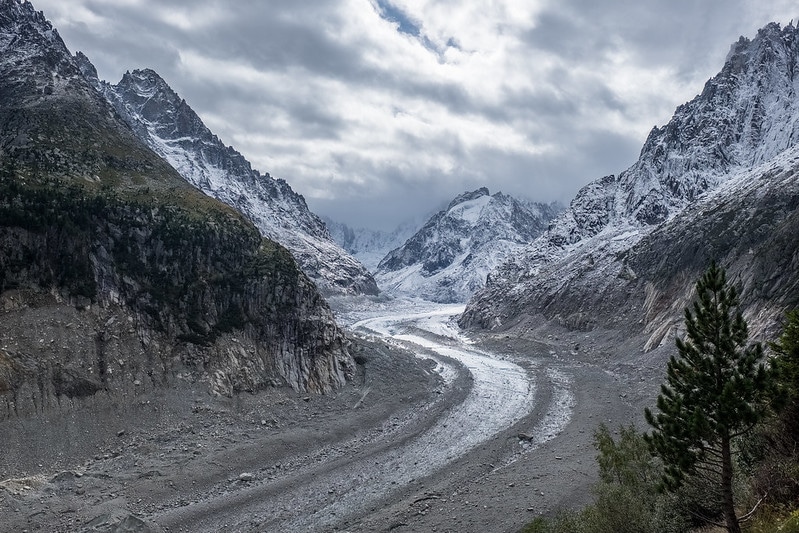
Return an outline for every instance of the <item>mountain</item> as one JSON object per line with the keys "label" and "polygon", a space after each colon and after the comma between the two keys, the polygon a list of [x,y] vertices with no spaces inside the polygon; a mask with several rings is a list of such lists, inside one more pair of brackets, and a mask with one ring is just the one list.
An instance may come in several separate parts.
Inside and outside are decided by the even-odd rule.
{"label": "mountain", "polygon": [[584,187],[548,231],[518,256],[491,274],[489,284],[470,302],[460,321],[462,327],[495,329],[522,328],[540,316],[574,329],[625,326],[649,334],[648,349],[657,345],[680,323],[682,308],[690,301],[693,282],[713,258],[720,262],[744,288],[743,297],[748,314],[760,330],[774,325],[786,307],[798,305],[796,225],[799,106],[797,64],[799,57],[799,31],[792,25],[782,28],[774,22],[761,29],[753,40],[742,38],[732,46],[721,72],[707,82],[700,95],[678,108],[667,126],[652,129],[635,164],[620,174],[601,178]]}
{"label": "mountain", "polygon": [[28,1],[0,0],[0,316],[0,402],[5,415],[39,412],[96,395],[127,396],[184,381],[203,382],[217,395],[287,383],[298,390],[325,392],[342,384],[355,365],[329,307],[286,249],[265,238],[240,213],[195,189],[135,135],[107,101],[88,83],[53,26]]}
{"label": "mountain", "polygon": [[390,293],[416,296],[439,302],[464,302],[486,282],[486,275],[543,232],[557,211],[557,207],[553,205],[523,203],[501,192],[491,195],[486,187],[461,194],[452,201],[447,208],[434,215],[421,229],[401,246],[387,254],[378,264],[376,278],[382,289]]}
{"label": "mountain", "polygon": [[323,219],[333,239],[367,268],[371,272],[375,271],[381,259],[394,249],[399,247],[415,234],[423,223],[415,221],[409,221],[401,224],[391,232],[362,228],[354,228],[327,218]]}
{"label": "mountain", "polygon": [[120,115],[145,143],[174,167],[187,181],[207,194],[232,206],[249,218],[265,236],[287,247],[297,260],[305,273],[326,293],[377,294],[378,290],[372,275],[358,262],[333,241],[321,219],[309,210],[303,197],[292,190],[286,181],[260,173],[236,150],[223,144],[205,125],[184,99],[180,98],[157,73],[149,69],[127,72],[116,86],[98,79],[96,70],[85,55],[79,52],[74,57],[87,79],[113,106]]}

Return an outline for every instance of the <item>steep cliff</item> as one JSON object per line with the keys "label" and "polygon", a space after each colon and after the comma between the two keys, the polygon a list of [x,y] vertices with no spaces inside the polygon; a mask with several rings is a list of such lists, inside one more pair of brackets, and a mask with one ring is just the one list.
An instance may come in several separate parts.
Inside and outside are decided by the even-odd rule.
{"label": "steep cliff", "polygon": [[[745,286],[744,298],[750,313],[774,319],[797,298],[788,288],[795,286],[796,270],[783,268],[794,263],[796,250],[791,243],[778,244],[777,237],[789,238],[796,198],[796,174],[793,164],[799,132],[799,101],[796,71],[799,54],[799,29],[769,24],[751,40],[743,38],[733,45],[721,72],[709,81],[695,99],[679,107],[666,127],[652,129],[637,163],[619,175],[600,178],[581,190],[564,213],[526,251],[491,274],[487,287],[472,300],[460,321],[463,327],[504,328],[536,316],[579,329],[625,326],[631,331],[666,331],[680,318],[682,305],[689,300],[694,280],[712,257],[728,267]],[[768,327],[768,319],[762,318],[761,327]],[[758,258],[773,258],[768,264]]]}
{"label": "steep cliff", "polygon": [[170,384],[180,379],[206,381],[214,392],[225,394],[285,383],[297,389],[323,392],[342,384],[353,364],[342,335],[313,283],[301,272],[287,250],[261,237],[257,229],[236,211],[196,190],[137,138],[108,103],[86,81],[54,28],[27,2],[0,0],[0,314],[0,391],[6,411],[20,414],[99,393],[126,393]]}
{"label": "steep cliff", "polygon": [[186,180],[210,196],[232,206],[253,222],[263,235],[287,247],[308,276],[326,293],[345,294],[378,294],[378,289],[372,274],[332,239],[321,219],[309,210],[303,197],[295,192],[286,181],[254,170],[249,162],[232,147],[226,146],[207,127],[187,103],[154,71],[147,69],[127,72],[117,85],[98,80],[96,69],[84,54],[77,52],[75,60],[86,78],[110,103],[141,140],[173,166]]}

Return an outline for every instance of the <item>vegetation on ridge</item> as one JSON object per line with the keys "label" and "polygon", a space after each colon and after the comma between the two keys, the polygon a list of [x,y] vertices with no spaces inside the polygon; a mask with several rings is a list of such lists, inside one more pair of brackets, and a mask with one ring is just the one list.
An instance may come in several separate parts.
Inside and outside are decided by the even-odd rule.
{"label": "vegetation on ridge", "polygon": [[13,167],[7,166],[0,171],[0,237],[0,247],[4,252],[0,257],[0,291],[16,288],[35,288],[58,291],[69,297],[99,298],[93,259],[106,253],[113,263],[115,282],[128,303],[140,308],[151,317],[153,327],[164,332],[169,329],[170,315],[186,314],[186,325],[179,334],[182,340],[201,344],[211,341],[220,333],[243,327],[250,320],[244,308],[233,300],[220,308],[218,316],[210,318],[202,303],[202,294],[208,290],[233,295],[245,291],[248,281],[269,278],[295,284],[300,274],[289,253],[280,246],[261,238],[256,229],[239,217],[229,215],[226,209],[206,211],[202,216],[195,210],[178,205],[163,204],[163,199],[144,195],[123,197],[111,188],[88,187],[54,178],[22,178]]}
{"label": "vegetation on ridge", "polygon": [[759,342],[748,346],[748,327],[739,308],[738,294],[734,286],[728,286],[725,271],[713,262],[696,285],[697,300],[691,309],[685,309],[686,340],[675,339],[679,357],[672,356],[668,364],[667,383],[663,385],[657,401],[658,414],[646,409],[646,420],[654,429],[646,438],[653,453],[662,459],[664,464],[663,481],[666,489],[673,491],[680,487],[687,476],[706,479],[708,485],[718,487],[725,526],[730,533],[741,533],[733,492],[735,440],[748,434],[768,412],[773,377],[762,361],[763,351]]}

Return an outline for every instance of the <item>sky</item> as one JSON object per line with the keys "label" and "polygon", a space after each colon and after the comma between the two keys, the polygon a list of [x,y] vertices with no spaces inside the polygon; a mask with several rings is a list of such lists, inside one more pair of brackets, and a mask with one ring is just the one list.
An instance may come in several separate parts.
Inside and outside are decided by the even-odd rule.
{"label": "sky", "polygon": [[116,84],[127,70],[150,67],[159,73],[223,142],[239,150],[258,170],[286,180],[314,212],[355,227],[390,230],[405,221],[430,215],[462,192],[482,187],[542,202],[568,203],[582,186],[605,175],[619,173],[634,163],[651,128],[668,122],[676,107],[698,95],[707,80],[720,71],[731,45],[741,36],[753,38],[761,27],[772,21],[786,25],[799,16],[799,7],[791,0],[310,0],[32,0],[58,30],[71,52],[83,51],[95,65],[101,78]]}

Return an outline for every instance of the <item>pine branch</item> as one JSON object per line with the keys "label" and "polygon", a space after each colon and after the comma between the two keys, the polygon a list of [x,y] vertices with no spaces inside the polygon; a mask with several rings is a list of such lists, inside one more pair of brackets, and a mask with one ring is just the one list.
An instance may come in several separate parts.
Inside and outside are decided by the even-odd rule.
{"label": "pine branch", "polygon": [[768,491],[763,496],[754,506],[749,512],[738,518],[739,523],[745,522],[753,517],[757,509],[761,504],[768,496]]}

